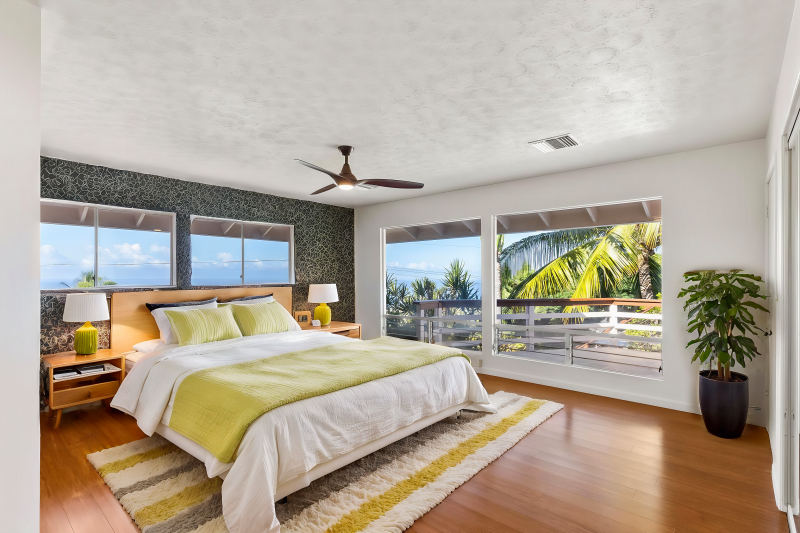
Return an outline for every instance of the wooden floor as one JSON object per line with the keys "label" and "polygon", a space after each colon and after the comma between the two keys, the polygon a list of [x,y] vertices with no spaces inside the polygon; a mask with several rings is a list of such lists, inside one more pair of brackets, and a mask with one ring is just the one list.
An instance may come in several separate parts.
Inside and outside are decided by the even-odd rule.
{"label": "wooden floor", "polygon": [[[771,453],[765,428],[748,426],[742,438],[730,441],[709,436],[700,416],[489,376],[480,376],[489,393],[502,390],[563,403],[565,408],[539,427],[414,524],[411,533],[569,532],[573,533],[694,532],[747,533],[788,531],[785,515],[776,508],[770,481]],[[120,413],[97,407],[64,413],[60,429],[52,430],[52,419],[42,416],[41,531],[49,533],[139,532],[86,459],[86,454],[144,437],[131,417]]]}

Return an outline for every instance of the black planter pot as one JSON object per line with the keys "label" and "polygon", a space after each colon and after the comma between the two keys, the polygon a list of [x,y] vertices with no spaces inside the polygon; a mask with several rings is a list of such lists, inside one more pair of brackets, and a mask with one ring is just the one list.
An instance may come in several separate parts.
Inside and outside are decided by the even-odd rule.
{"label": "black planter pot", "polygon": [[747,376],[732,371],[731,376],[736,376],[744,381],[738,382],[726,382],[709,379],[709,375],[716,375],[716,371],[700,371],[699,387],[700,403],[703,419],[708,432],[720,438],[733,439],[740,437],[746,424],[749,406],[749,382]]}

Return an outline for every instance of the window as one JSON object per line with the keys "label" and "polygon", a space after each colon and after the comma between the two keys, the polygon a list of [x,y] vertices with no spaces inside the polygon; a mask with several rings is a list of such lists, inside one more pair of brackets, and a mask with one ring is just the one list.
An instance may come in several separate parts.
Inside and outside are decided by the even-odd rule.
{"label": "window", "polygon": [[174,246],[173,242],[175,214],[45,199],[41,201],[41,261],[40,289],[90,288],[111,285],[129,287],[174,286]]}
{"label": "window", "polygon": [[206,286],[276,284],[294,283],[294,250],[293,225],[287,225],[250,222],[193,216],[191,226],[192,268],[192,284],[196,286]]}
{"label": "window", "polygon": [[482,351],[481,320],[482,316],[480,254],[480,219],[385,229],[385,262],[386,266],[384,327],[386,335],[455,347],[467,351]]}
{"label": "window", "polygon": [[653,378],[660,378],[662,370],[661,347],[661,267],[662,263],[661,200],[649,200],[564,210],[497,216],[496,262],[499,281],[497,299],[496,354],[611,371]]}

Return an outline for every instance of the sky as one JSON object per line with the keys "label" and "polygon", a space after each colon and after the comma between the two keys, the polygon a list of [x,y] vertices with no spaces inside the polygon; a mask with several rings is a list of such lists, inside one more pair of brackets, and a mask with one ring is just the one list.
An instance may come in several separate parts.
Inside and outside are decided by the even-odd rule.
{"label": "sky", "polygon": [[[170,284],[170,234],[162,232],[101,228],[98,232],[99,260],[99,278],[115,281],[119,286],[153,286]],[[94,270],[94,228],[53,224],[41,224],[41,289],[73,287],[81,272]],[[192,239],[193,285],[224,285],[241,283],[241,240],[228,238],[193,235]],[[245,283],[252,284],[288,281],[288,243],[280,242],[245,240]]]}
{"label": "sky", "polygon": [[[442,278],[447,267],[453,259],[459,259],[464,261],[466,269],[472,274],[472,279],[476,281],[476,286],[480,288],[481,280],[480,255],[480,236],[419,242],[394,243],[386,245],[386,264],[388,273],[394,275],[397,280],[409,284],[415,279],[426,276],[435,281],[439,282]],[[504,246],[507,247],[524,238],[541,232],[525,232],[505,235]],[[661,246],[655,252],[661,254]]]}
{"label": "sky", "polygon": [[[115,281],[118,285],[137,286],[170,285],[170,234],[161,232],[100,228],[98,232],[99,250],[99,274],[101,278]],[[456,259],[462,260],[479,290],[481,285],[480,236],[441,240],[387,244],[386,249],[386,263],[388,272],[396,277],[398,281],[409,283],[415,279],[426,276],[438,283],[442,279],[449,264]],[[52,224],[41,224],[41,289],[53,289],[75,286],[75,281],[82,271],[93,270],[94,228]],[[242,243],[236,238],[192,235],[192,285],[228,285],[241,283]],[[245,240],[245,284],[277,283],[289,281],[289,243],[284,242]],[[535,233],[506,234],[505,247]]]}
{"label": "sky", "polygon": [[[481,276],[480,249],[480,236],[417,242],[386,244],[386,263],[388,272],[396,277],[398,281],[409,283],[415,279],[425,276],[438,282],[444,275],[445,270],[452,260],[457,259],[464,261],[466,269],[472,274],[472,279],[476,281],[476,285],[480,287]],[[506,234],[505,241],[505,247],[509,245],[534,233]]]}
{"label": "sky", "polygon": [[[242,243],[240,239],[212,236],[192,235],[192,285],[203,285],[236,284],[241,282]],[[244,248],[245,262],[245,284],[251,284],[289,282],[289,242],[262,241],[246,239]]]}
{"label": "sky", "polygon": [[458,259],[463,261],[467,270],[472,274],[472,278],[476,283],[476,287],[480,287],[481,276],[480,263],[480,236],[430,241],[386,244],[386,264],[388,272],[396,277],[398,281],[409,283],[415,279],[426,276],[438,283],[444,276],[446,268],[453,260]]}

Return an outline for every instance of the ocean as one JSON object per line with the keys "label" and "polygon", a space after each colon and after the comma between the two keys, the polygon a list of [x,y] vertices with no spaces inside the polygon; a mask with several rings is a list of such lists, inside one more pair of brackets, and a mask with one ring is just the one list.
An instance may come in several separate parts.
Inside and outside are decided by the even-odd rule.
{"label": "ocean", "polygon": [[[112,287],[122,288],[129,287],[153,287],[164,286],[169,284],[168,280],[148,279],[127,279],[125,280],[114,280],[118,283]],[[215,278],[192,279],[193,286],[230,286],[239,284],[239,277],[223,279]],[[52,290],[72,288],[78,288],[73,285],[74,279],[66,280],[41,279],[40,282],[40,290]],[[248,281],[248,284],[288,283],[288,280],[270,280],[262,278],[257,280]]]}

